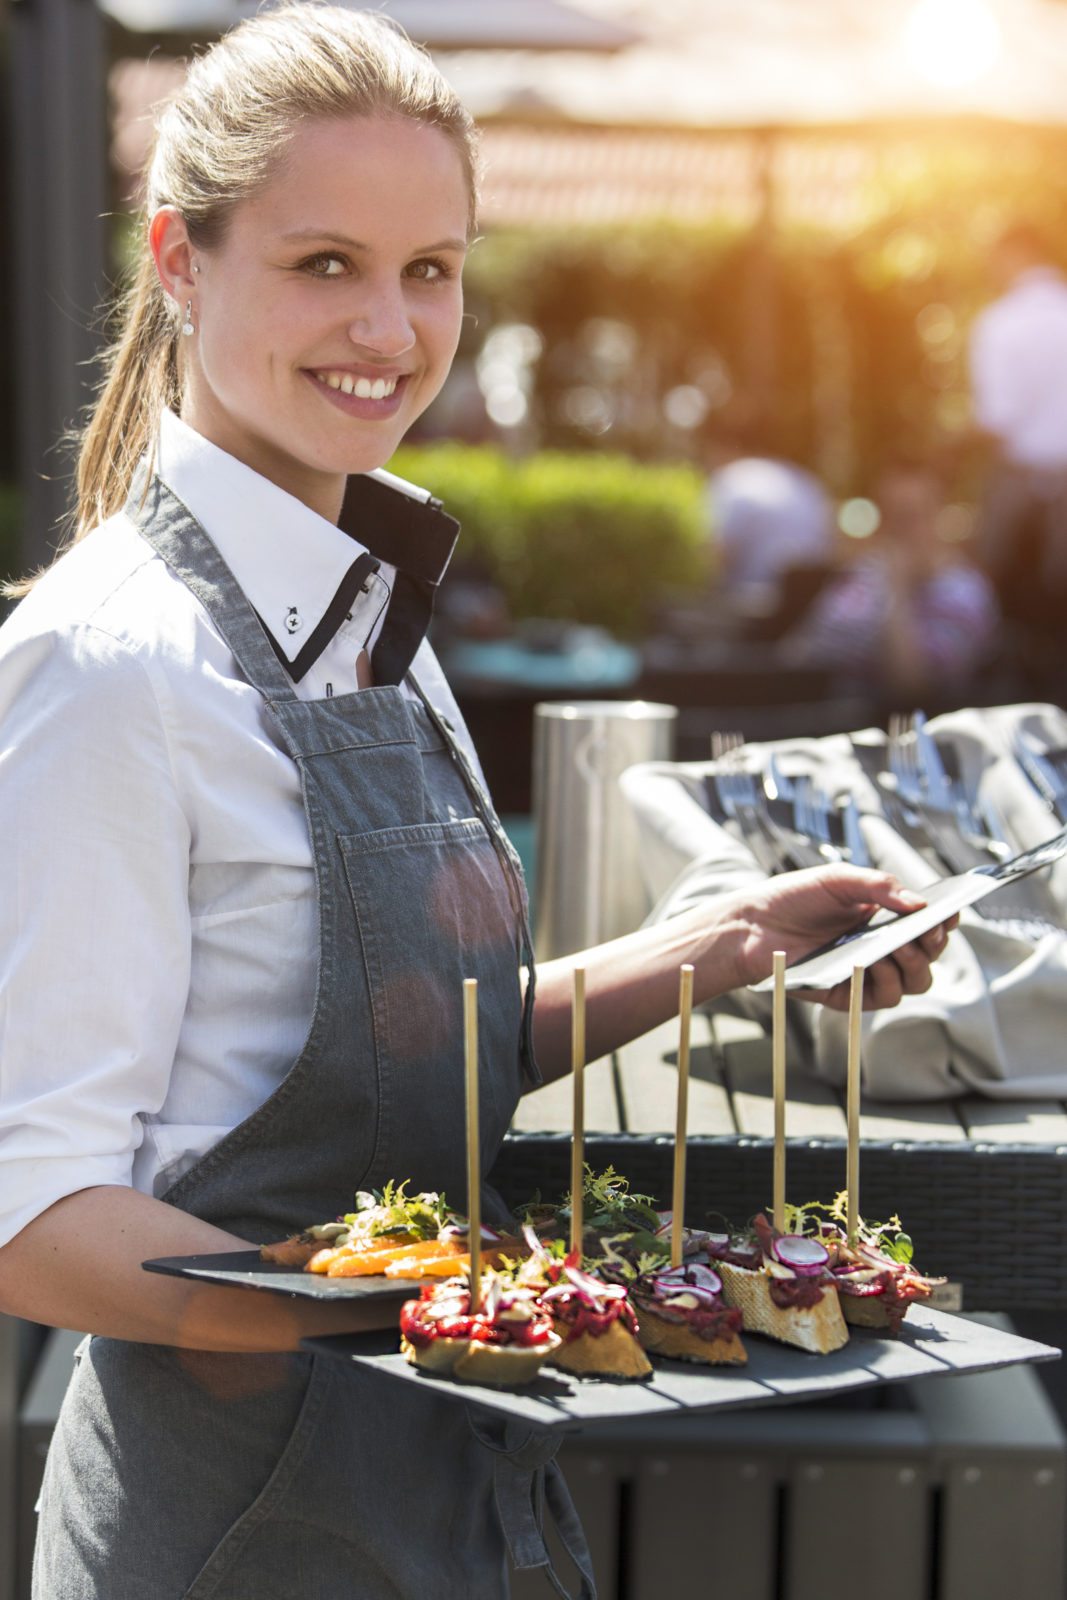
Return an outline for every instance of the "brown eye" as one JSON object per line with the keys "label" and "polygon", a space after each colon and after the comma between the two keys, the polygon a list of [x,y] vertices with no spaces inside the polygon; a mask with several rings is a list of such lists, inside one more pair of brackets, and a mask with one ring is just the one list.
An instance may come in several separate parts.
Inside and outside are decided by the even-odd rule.
{"label": "brown eye", "polygon": [[342,257],[325,253],[321,253],[306,260],[303,264],[304,269],[312,275],[322,277],[335,277],[343,275],[346,268],[346,262]]}
{"label": "brown eye", "polygon": [[419,281],[428,282],[435,282],[452,276],[451,270],[445,262],[434,258],[423,258],[411,263],[408,269],[408,275]]}

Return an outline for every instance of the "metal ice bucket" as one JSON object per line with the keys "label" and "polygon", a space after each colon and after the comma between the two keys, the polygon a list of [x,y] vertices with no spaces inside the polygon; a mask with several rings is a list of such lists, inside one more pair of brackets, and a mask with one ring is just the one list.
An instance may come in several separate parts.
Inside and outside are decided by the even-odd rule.
{"label": "metal ice bucket", "polygon": [[623,771],[640,762],[670,759],[677,708],[662,703],[608,702],[539,703],[534,713],[533,808],[536,833],[535,910],[535,951],[540,960],[567,954],[636,929],[649,909],[637,861],[638,834],[617,782]]}

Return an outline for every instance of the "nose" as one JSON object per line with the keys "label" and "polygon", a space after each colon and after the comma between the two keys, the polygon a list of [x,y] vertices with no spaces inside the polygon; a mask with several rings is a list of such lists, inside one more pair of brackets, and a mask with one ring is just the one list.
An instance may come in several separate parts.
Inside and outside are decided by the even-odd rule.
{"label": "nose", "polygon": [[351,319],[348,328],[349,339],[354,345],[382,357],[395,358],[409,351],[416,341],[402,287],[396,286],[368,288],[359,305],[358,314]]}

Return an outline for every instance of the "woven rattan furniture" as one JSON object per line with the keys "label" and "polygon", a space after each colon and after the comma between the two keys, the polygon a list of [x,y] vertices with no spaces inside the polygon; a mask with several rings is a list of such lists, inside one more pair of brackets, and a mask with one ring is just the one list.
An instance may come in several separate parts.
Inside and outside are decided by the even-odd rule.
{"label": "woven rattan furniture", "polygon": [[[969,1098],[928,1103],[864,1102],[861,1130],[861,1209],[877,1221],[897,1212],[916,1242],[916,1263],[961,1285],[964,1309],[1012,1312],[1067,1309],[1067,1109],[1062,1102],[998,1102]],[[715,1213],[741,1223],[771,1202],[772,1138],[769,1043],[753,1027],[732,1018],[694,1017],[686,1219],[706,1226]],[[678,1028],[669,1024],[586,1070],[587,1159],[599,1169],[612,1162],[635,1188],[670,1203]],[[520,1204],[539,1190],[547,1199],[569,1189],[571,1090],[568,1080],[525,1097],[493,1175],[510,1204]],[[845,1184],[845,1116],[841,1096],[826,1083],[791,1071],[787,1195],[795,1201],[828,1200]]]}

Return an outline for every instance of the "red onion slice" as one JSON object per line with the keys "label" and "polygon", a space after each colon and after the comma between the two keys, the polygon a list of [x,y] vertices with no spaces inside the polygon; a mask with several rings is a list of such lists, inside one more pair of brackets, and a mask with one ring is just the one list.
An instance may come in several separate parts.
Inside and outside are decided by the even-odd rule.
{"label": "red onion slice", "polygon": [[[469,1224],[461,1223],[447,1223],[439,1230],[438,1237],[440,1241],[451,1241],[469,1238]],[[483,1244],[493,1245],[499,1243],[503,1235],[487,1225],[482,1224],[480,1232],[480,1237]]]}
{"label": "red onion slice", "polygon": [[656,1271],[651,1275],[658,1294],[662,1285],[664,1292],[695,1288],[704,1289],[714,1296],[722,1292],[722,1280],[718,1273],[709,1266],[697,1263]]}
{"label": "red onion slice", "polygon": [[523,1237],[531,1253],[532,1257],[541,1262],[548,1260],[549,1253],[531,1225],[527,1223],[523,1225],[522,1232]]}

